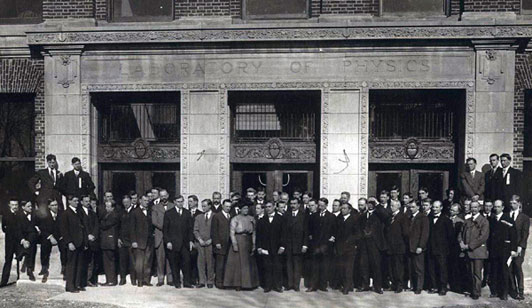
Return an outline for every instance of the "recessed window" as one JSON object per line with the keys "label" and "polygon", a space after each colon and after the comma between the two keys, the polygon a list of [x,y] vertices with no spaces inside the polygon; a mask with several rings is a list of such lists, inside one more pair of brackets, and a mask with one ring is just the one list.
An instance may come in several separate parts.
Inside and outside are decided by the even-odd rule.
{"label": "recessed window", "polygon": [[532,0],[521,0],[521,13],[524,14],[532,14]]}
{"label": "recessed window", "polygon": [[383,14],[388,15],[419,15],[419,14],[436,16],[444,14],[445,5],[447,0],[382,0],[382,10]]}
{"label": "recessed window", "polygon": [[266,1],[262,0],[243,0],[243,15],[245,19],[282,19],[305,18],[309,18],[309,0],[270,0]]}
{"label": "recessed window", "polygon": [[173,19],[173,0],[111,0],[111,19],[114,21],[165,21]]}
{"label": "recessed window", "polygon": [[38,23],[42,21],[42,1],[36,0],[0,0],[0,23],[4,24],[25,23]]}

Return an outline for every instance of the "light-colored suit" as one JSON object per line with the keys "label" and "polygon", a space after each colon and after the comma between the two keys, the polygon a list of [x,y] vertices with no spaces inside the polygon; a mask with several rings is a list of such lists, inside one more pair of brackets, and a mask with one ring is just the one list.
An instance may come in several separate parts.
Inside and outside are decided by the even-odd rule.
{"label": "light-colored suit", "polygon": [[167,283],[172,284],[173,281],[170,266],[168,261],[166,258],[165,247],[163,241],[163,230],[164,215],[166,211],[174,208],[174,204],[169,201],[165,210],[164,206],[160,202],[157,204],[152,206],[152,222],[154,226],[154,245],[156,253],[158,283],[164,283],[165,269],[166,268],[167,279]]}
{"label": "light-colored suit", "polygon": [[480,213],[475,219],[472,217],[466,220],[458,239],[468,246],[467,252],[470,262],[470,270],[473,282],[472,295],[480,296],[482,280],[482,274],[483,260],[488,259],[487,241],[490,233],[488,220],[483,216]]}
{"label": "light-colored suit", "polygon": [[[195,217],[194,226],[194,236],[197,242],[198,254],[197,264],[199,275],[199,281],[200,285],[208,284],[209,285],[213,285],[215,276],[214,267],[213,247],[211,233],[211,224],[214,214],[211,210],[210,212],[200,214]],[[204,242],[210,241],[211,243],[202,245],[199,242],[200,238]],[[208,219],[206,216],[208,213]]]}
{"label": "light-colored suit", "polygon": [[482,200],[484,199],[485,183],[485,178],[483,173],[479,171],[475,171],[473,177],[471,172],[463,172],[460,176],[460,181],[461,191],[463,195],[469,198],[473,197],[475,195],[479,195]]}

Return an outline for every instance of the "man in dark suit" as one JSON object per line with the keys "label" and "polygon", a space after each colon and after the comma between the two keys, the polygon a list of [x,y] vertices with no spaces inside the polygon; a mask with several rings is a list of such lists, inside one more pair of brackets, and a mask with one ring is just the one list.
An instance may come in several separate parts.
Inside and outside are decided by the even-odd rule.
{"label": "man in dark suit", "polygon": [[151,268],[154,246],[154,228],[152,223],[151,212],[148,208],[149,198],[144,194],[140,199],[139,207],[132,210],[129,223],[130,223],[130,230],[129,234],[131,243],[132,251],[134,256],[136,276],[138,287],[147,286],[153,286],[150,282],[151,274]]}
{"label": "man in dark suit", "polygon": [[101,242],[100,244],[103,256],[103,262],[106,279],[106,283],[102,284],[105,286],[113,286],[117,285],[117,276],[115,262],[115,258],[117,245],[119,222],[120,222],[119,217],[114,205],[111,201],[106,201],[105,204],[106,213],[102,218],[100,222],[100,234]]}
{"label": "man in dark suit", "polygon": [[522,204],[519,195],[514,195],[511,199],[510,204],[511,210],[510,215],[511,219],[515,221],[515,224],[517,236],[517,250],[512,255],[511,271],[512,293],[517,299],[522,300],[524,299],[524,279],[522,267],[524,260],[529,234],[530,224],[530,218],[522,212]]}
{"label": "man in dark suit", "polygon": [[427,216],[421,212],[418,201],[414,201],[410,203],[410,210],[412,214],[410,221],[408,241],[409,246],[411,275],[411,284],[412,288],[416,294],[420,294],[424,284],[425,256],[429,235],[429,222]]}
{"label": "man in dark suit", "polygon": [[467,196],[465,197],[471,198],[475,195],[479,195],[482,201],[484,193],[485,187],[485,180],[484,176],[481,171],[476,171],[477,160],[471,157],[466,160],[467,170],[463,172],[460,176],[460,180],[461,190],[462,196]]}
{"label": "man in dark suit", "polygon": [[442,203],[437,200],[432,204],[432,212],[429,218],[429,238],[428,242],[429,262],[429,274],[432,288],[428,293],[435,293],[437,292],[442,296],[446,295],[448,282],[448,257],[450,250],[450,246],[454,236],[453,224],[449,218],[442,213]]}
{"label": "man in dark suit", "polygon": [[[221,211],[222,210],[221,206],[222,196],[220,192],[214,192],[212,195],[212,200],[213,204],[212,209],[213,213],[217,213]],[[198,200],[196,200],[196,204],[198,201]],[[195,198],[197,199],[197,197]]]}
{"label": "man in dark suit", "polygon": [[361,241],[361,258],[360,262],[362,281],[362,288],[356,291],[360,292],[369,290],[369,285],[370,273],[372,273],[373,283],[373,291],[379,294],[383,294],[382,285],[382,273],[381,269],[382,261],[382,254],[387,250],[387,244],[384,237],[384,227],[390,216],[388,210],[381,206],[377,206],[377,202],[374,198],[370,198],[367,203],[367,210],[365,214],[360,217],[361,225],[363,232],[363,237]]}
{"label": "man in dark suit", "polygon": [[81,285],[81,273],[83,265],[83,251],[88,248],[87,238],[88,238],[80,215],[78,215],[78,206],[79,198],[68,194],[67,198],[69,206],[60,217],[60,232],[67,248],[67,262],[65,274],[66,286],[66,291],[76,293],[85,290]]}
{"label": "man in dark suit", "polygon": [[463,227],[464,221],[460,216],[461,209],[459,203],[453,203],[450,208],[450,219],[453,226],[453,232],[452,241],[450,242],[449,262],[449,282],[450,290],[456,293],[462,293],[465,289],[466,282],[469,276],[466,273],[465,260],[459,244],[458,237]]}
{"label": "man in dark suit", "polygon": [[388,247],[387,253],[389,262],[389,266],[392,284],[392,289],[397,293],[401,293],[406,286],[404,284],[404,257],[406,253],[408,234],[409,221],[407,216],[401,210],[401,205],[400,201],[392,200],[390,204],[390,208],[392,212],[392,216],[386,225],[385,230],[385,237],[387,241]]}
{"label": "man in dark suit", "polygon": [[[2,272],[2,277],[0,283],[0,287],[6,286],[8,282],[12,266],[13,257],[16,256],[18,261],[20,259],[18,257],[20,249],[20,241],[21,239],[20,230],[17,217],[17,212],[19,209],[19,201],[13,198],[10,198],[8,206],[10,208],[4,212],[2,216],[2,230],[5,234],[5,260]],[[18,273],[18,264],[17,266],[17,275]]]}
{"label": "man in dark suit", "polygon": [[62,196],[57,185],[63,180],[63,175],[57,168],[57,163],[56,156],[52,154],[47,154],[46,159],[48,166],[47,168],[38,170],[32,178],[28,182],[29,189],[35,197],[39,209],[36,214],[40,218],[48,214],[48,200],[56,200],[59,206],[59,211],[64,211]]}
{"label": "man in dark suit", "polygon": [[48,209],[49,213],[38,220],[38,226],[41,231],[40,237],[41,251],[40,255],[41,261],[41,271],[38,275],[43,275],[42,282],[46,284],[49,274],[50,255],[52,250],[52,247],[57,245],[60,237],[59,225],[58,216],[58,203],[56,200],[48,199]]}
{"label": "man in dark suit", "polygon": [[329,259],[331,258],[335,231],[335,219],[336,217],[327,210],[328,202],[327,198],[320,198],[318,204],[319,212],[312,216],[309,220],[309,235],[313,243],[311,248],[312,258],[312,275],[311,286],[307,290],[307,292],[312,292],[318,290],[327,291],[327,285],[329,278]]}
{"label": "man in dark suit", "polygon": [[499,184],[497,189],[500,193],[500,199],[504,201],[505,208],[505,212],[508,212],[510,209],[510,201],[513,195],[522,196],[522,172],[510,166],[511,164],[511,156],[505,153],[500,156],[502,168],[499,168],[496,176]]}
{"label": "man in dark suit", "polygon": [[22,201],[21,210],[17,213],[22,245],[21,253],[24,257],[24,260],[22,268],[22,272],[26,271],[28,276],[31,281],[36,281],[33,273],[35,265],[35,259],[40,230],[37,225],[37,218],[33,211],[32,203],[29,201]]}
{"label": "man in dark suit", "polygon": [[[191,282],[192,285],[199,285],[199,272],[197,264],[198,264],[199,251],[197,245],[194,244],[190,252]],[[195,195],[189,195],[187,201],[188,209],[192,217],[192,226],[197,216],[203,214],[202,210],[199,207],[199,198]],[[218,197],[218,193],[217,192],[213,193],[213,197]]]}
{"label": "man in dark suit", "polygon": [[120,285],[126,285],[126,277],[129,272],[130,275],[130,280],[132,285],[136,285],[136,272],[135,272],[133,255],[131,247],[130,232],[130,218],[132,211],[134,208],[131,199],[129,195],[124,195],[122,202],[124,210],[119,213],[120,226],[118,236],[118,249],[119,261]]}
{"label": "man in dark suit", "polygon": [[86,240],[88,244],[88,249],[84,250],[82,258],[83,260],[83,265],[81,275],[81,287],[92,286],[97,285],[97,273],[94,273],[95,269],[95,259],[96,251],[99,250],[98,240],[100,231],[99,226],[99,221],[97,215],[93,211],[90,204],[90,197],[85,195],[81,197],[81,206],[78,212],[86,232]]}
{"label": "man in dark suit", "polygon": [[174,284],[176,288],[181,288],[181,284],[180,273],[183,272],[183,288],[192,288],[190,273],[190,254],[193,244],[193,234],[192,217],[189,211],[183,207],[184,199],[181,195],[174,199],[175,208],[166,212],[164,217],[163,228],[163,240],[164,244],[167,249],[167,253],[174,278]]}
{"label": "man in dark suit", "polygon": [[87,195],[90,196],[94,195],[95,186],[92,180],[90,174],[82,170],[80,158],[75,157],[71,159],[73,170],[66,172],[64,176],[60,182],[59,189],[64,195],[70,195],[75,196],[79,198],[83,195]]}
{"label": "man in dark suit", "polygon": [[466,220],[461,233],[459,236],[461,250],[466,253],[469,259],[469,267],[472,284],[471,289],[471,298],[476,300],[480,297],[482,278],[482,271],[484,260],[488,258],[487,243],[489,235],[489,223],[485,217],[480,214],[480,205],[478,201],[473,201],[471,204],[471,218],[466,219]]}
{"label": "man in dark suit", "polygon": [[339,271],[335,274],[340,276],[339,281],[342,287],[342,292],[345,296],[354,289],[353,275],[355,258],[355,254],[358,243],[362,236],[362,232],[359,221],[360,215],[357,210],[352,208],[348,203],[341,204],[340,212],[342,213],[336,219],[335,248],[339,263]]}
{"label": "man in dark suit", "polygon": [[512,251],[517,251],[517,234],[514,222],[507,213],[503,213],[503,202],[497,199],[494,204],[494,213],[490,220],[489,253],[491,271],[490,290],[491,292],[490,297],[498,297],[502,300],[508,300],[510,281],[510,273],[509,268],[506,262],[511,255]]}
{"label": "man in dark suit", "polygon": [[230,244],[229,242],[230,224],[231,217],[230,213],[231,209],[231,201],[227,199],[222,202],[221,211],[214,215],[211,224],[211,235],[214,247],[215,261],[215,286],[219,289],[223,289],[223,280],[225,269],[225,265]]}
{"label": "man in dark suit", "polygon": [[[300,209],[300,201],[297,199],[290,200],[291,212],[283,217],[282,246],[286,254],[287,271],[288,281],[286,290],[292,289],[299,293],[300,287],[300,281],[302,276],[303,262],[303,255],[307,252],[309,243],[307,222],[305,212]],[[311,200],[309,204],[316,203],[316,200]]]}
{"label": "man in dark suit", "polygon": [[257,251],[262,257],[263,262],[264,292],[268,294],[272,289],[277,292],[282,292],[282,282],[283,284],[281,257],[285,250],[282,246],[281,242],[282,234],[283,217],[275,213],[275,207],[273,203],[269,201],[264,204],[265,215],[257,221],[256,238],[256,243]]}
{"label": "man in dark suit", "polygon": [[498,170],[499,170],[499,154],[491,154],[489,158],[490,169],[486,171],[484,179],[485,183],[485,191],[484,196],[486,200],[496,200],[501,198],[500,192],[498,190],[500,186],[500,178],[498,178],[499,174]]}

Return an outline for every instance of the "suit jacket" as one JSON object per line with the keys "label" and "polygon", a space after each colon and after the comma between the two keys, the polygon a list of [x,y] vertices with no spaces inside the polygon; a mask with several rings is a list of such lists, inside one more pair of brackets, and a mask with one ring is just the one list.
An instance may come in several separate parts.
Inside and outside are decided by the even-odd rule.
{"label": "suit jacket", "polygon": [[260,248],[268,251],[269,255],[276,255],[278,251],[281,246],[282,230],[283,222],[283,217],[275,213],[271,223],[269,220],[269,216],[265,214],[263,218],[259,219],[257,223],[256,234],[256,245],[257,249]]}
{"label": "suit jacket", "polygon": [[483,199],[484,195],[485,185],[485,179],[483,173],[479,171],[475,171],[474,178],[470,172],[463,172],[460,176],[460,185],[462,194],[470,198],[476,194],[480,196],[480,199]]}
{"label": "suit jacket", "polygon": [[398,212],[395,217],[391,217],[388,223],[385,228],[385,238],[388,245],[388,249],[387,253],[390,255],[398,255],[405,254],[407,250],[407,246],[409,223],[409,218],[404,212],[400,211]]}
{"label": "suit jacket", "polygon": [[155,241],[154,244],[155,248],[159,247],[163,241],[163,231],[164,215],[167,210],[173,209],[175,206],[172,202],[168,202],[166,211],[160,202],[157,204],[152,206],[152,222],[155,229],[154,236]]}
{"label": "suit jacket", "polygon": [[[88,216],[85,212],[80,206],[78,210],[79,215],[81,218],[86,231],[87,241],[90,249],[94,251],[98,250],[100,237],[100,231],[99,220],[96,214],[92,209],[88,209]],[[91,234],[97,239],[92,242],[88,240],[88,235]]]}
{"label": "suit jacket", "polygon": [[418,213],[410,219],[410,223],[408,235],[409,241],[409,250],[411,253],[415,253],[417,248],[422,248],[423,252],[426,250],[429,237],[429,222],[427,216],[422,212],[418,210]]}
{"label": "suit jacket", "polygon": [[[81,170],[78,176],[75,175],[74,170],[69,170],[71,171],[66,172],[64,176],[61,180],[59,185],[59,189],[63,195],[72,195],[78,197],[83,195],[87,195],[91,196],[94,195],[94,191],[95,187],[90,175],[86,171]],[[81,188],[79,182],[81,178]]]}
{"label": "suit jacket", "polygon": [[329,241],[330,238],[335,235],[335,222],[337,217],[333,214],[326,210],[323,218],[319,212],[314,215],[310,217],[308,226],[309,230],[309,235],[311,236],[312,246],[312,250],[314,254],[324,254],[332,252],[333,242]]}
{"label": "suit jacket", "polygon": [[502,199],[500,192],[498,190],[500,186],[500,181],[502,180],[498,177],[502,175],[502,173],[497,172],[502,168],[498,167],[493,171],[491,169],[484,174],[485,182],[485,191],[484,196],[486,200],[490,200],[493,201],[498,199]]}
{"label": "suit jacket", "polygon": [[[55,184],[53,178],[50,174],[48,168],[44,168],[37,171],[33,177],[32,176],[28,182],[29,188],[33,195],[36,195],[36,199],[37,203],[41,206],[46,206],[49,199],[57,201],[59,205],[59,209],[63,210],[62,196],[58,186],[61,182],[63,178],[63,174],[56,170],[56,179]],[[38,191],[35,186],[39,181],[40,183],[41,187]]]}
{"label": "suit jacket", "polygon": [[461,217],[457,216],[453,217],[455,218],[450,218],[450,220],[453,226],[453,235],[452,240],[450,244],[450,254],[454,256],[458,256],[459,255],[461,251],[459,243],[459,236],[463,227],[464,221]]}
{"label": "suit jacket", "polygon": [[460,240],[467,244],[469,248],[467,251],[467,253],[470,259],[487,259],[488,257],[487,243],[489,236],[489,223],[487,219],[481,215],[479,215],[474,221],[472,217],[466,220],[463,226],[462,231],[460,235]]}
{"label": "suit jacket", "polygon": [[303,253],[301,251],[303,246],[309,247],[308,223],[306,217],[305,211],[300,208],[297,214],[294,218],[291,212],[283,216],[282,246],[289,254],[298,255]]}
{"label": "suit jacket", "polygon": [[137,243],[138,249],[145,250],[148,246],[153,244],[154,240],[154,228],[152,223],[151,212],[149,209],[146,209],[147,215],[144,214],[140,205],[130,212],[130,230],[129,235],[131,243]]}
{"label": "suit jacket", "polygon": [[112,211],[105,214],[102,219],[100,223],[100,236],[101,240],[100,244],[102,250],[114,250],[117,248],[118,234],[120,219],[119,215],[116,209]]}
{"label": "suit jacket", "polygon": [[523,196],[522,191],[522,172],[509,166],[507,173],[503,178],[503,169],[499,168],[497,171],[497,176],[499,180],[498,183],[498,190],[500,193],[500,198],[506,203],[504,204],[509,204],[509,201],[514,194],[521,196]]}
{"label": "suit jacket", "polygon": [[27,217],[22,210],[18,210],[17,217],[20,230],[20,239],[24,239],[28,241],[33,244],[37,242],[39,235],[36,227],[37,225],[37,216],[33,213],[30,214],[31,222]]}
{"label": "suit jacket", "polygon": [[510,217],[507,213],[503,213],[499,221],[498,222],[495,215],[491,216],[490,223],[489,250],[489,258],[502,258],[505,262],[510,255],[512,251],[517,251],[517,233],[514,221]]}
{"label": "suit jacket", "polygon": [[121,211],[119,216],[120,224],[118,237],[122,243],[122,247],[131,247],[130,233],[131,231],[131,215],[134,209],[133,206],[128,213],[127,210]]}
{"label": "suit jacket", "polygon": [[[226,255],[230,246],[230,241],[229,243],[230,235],[230,223],[231,215],[229,215],[229,219],[226,218],[223,213],[219,212],[214,214],[211,222],[211,237],[213,241],[214,251],[215,254]],[[218,244],[222,245],[221,249],[217,249],[215,246]]]}
{"label": "suit jacket", "polygon": [[212,237],[211,235],[212,221],[215,214],[211,210],[208,220],[206,220],[206,213],[202,213],[202,214],[196,216],[194,220],[193,230],[193,234],[196,240],[199,242],[199,239],[203,239],[201,240],[206,241],[213,238]]}
{"label": "suit jacket", "polygon": [[364,240],[374,242],[379,250],[384,252],[387,248],[387,244],[384,235],[384,227],[388,220],[391,215],[389,210],[384,208],[381,206],[377,206],[371,215],[368,216],[369,211],[364,212],[361,217],[361,221],[362,227],[364,234]]}
{"label": "suit jacket", "polygon": [[180,216],[175,208],[171,210],[166,212],[164,216],[163,229],[163,241],[166,248],[167,243],[172,243],[172,251],[180,251],[184,247],[188,249],[189,242],[193,242],[193,232],[192,234],[193,226],[192,217],[189,211],[183,208]]}
{"label": "suit jacket", "polygon": [[6,243],[8,241],[12,241],[18,243],[20,242],[21,238],[20,230],[20,226],[18,222],[18,217],[16,213],[12,213],[10,210],[6,210],[4,214],[3,216],[2,214],[2,229],[5,234]]}
{"label": "suit jacket", "polygon": [[47,215],[44,217],[38,219],[37,224],[41,232],[40,236],[42,244],[45,240],[46,242],[50,236],[52,234],[56,241],[59,241],[60,237],[59,222],[59,216],[57,215],[55,219],[54,219],[51,214],[49,210]]}
{"label": "suit jacket", "polygon": [[517,246],[521,247],[522,249],[526,249],[527,247],[527,243],[529,235],[530,223],[530,218],[525,214],[520,211],[519,214],[515,220],[515,224],[517,236],[516,241],[517,239]]}
{"label": "suit jacket", "polygon": [[72,242],[77,249],[82,248],[87,246],[87,234],[80,215],[75,212],[69,207],[60,215],[60,232],[63,240],[66,245]]}
{"label": "suit jacket", "polygon": [[363,233],[360,227],[360,215],[358,212],[352,211],[347,219],[344,219],[343,215],[339,215],[336,219],[335,248],[336,253],[338,256],[353,255],[355,254],[356,248],[361,238]]}
{"label": "suit jacket", "polygon": [[453,242],[454,233],[453,224],[449,218],[441,213],[435,224],[434,221],[435,215],[428,216],[429,222],[429,234],[428,249],[430,254],[436,256],[445,256],[449,255],[451,243]]}

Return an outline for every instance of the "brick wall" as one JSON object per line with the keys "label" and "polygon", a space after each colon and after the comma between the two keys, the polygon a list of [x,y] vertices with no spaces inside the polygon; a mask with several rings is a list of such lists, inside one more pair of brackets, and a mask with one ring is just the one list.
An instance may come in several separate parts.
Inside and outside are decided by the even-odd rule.
{"label": "brick wall", "polygon": [[[358,14],[362,13],[369,14],[378,14],[379,6],[379,0],[323,0],[321,14],[335,14],[339,15],[348,14]],[[312,1],[317,2],[319,8],[319,0]]]}
{"label": "brick wall", "polygon": [[[175,16],[176,18],[188,16],[230,16],[232,11],[231,8],[231,4],[235,6],[235,3],[230,3],[233,1],[229,0],[175,0]],[[236,6],[232,8],[236,11]]]}
{"label": "brick wall", "polygon": [[524,135],[524,126],[525,106],[524,102],[525,96],[525,91],[532,88],[532,53],[516,54],[514,104],[514,135],[515,133],[514,142],[514,164],[517,168],[522,169],[523,165]]}
{"label": "brick wall", "polygon": [[108,10],[107,3],[109,1],[105,0],[95,0],[95,18],[98,20],[107,20],[107,14]]}
{"label": "brick wall", "polygon": [[80,18],[94,18],[94,0],[43,0],[43,18],[46,19]]}
{"label": "brick wall", "polygon": [[41,59],[2,59],[0,62],[0,93],[35,93],[35,147],[36,155],[35,168],[43,168],[45,164],[44,143],[44,134],[45,130],[44,115],[44,61]]}
{"label": "brick wall", "polygon": [[519,13],[520,7],[520,0],[465,0],[464,7],[464,11],[469,12],[490,12],[488,11],[497,12],[514,12]]}

